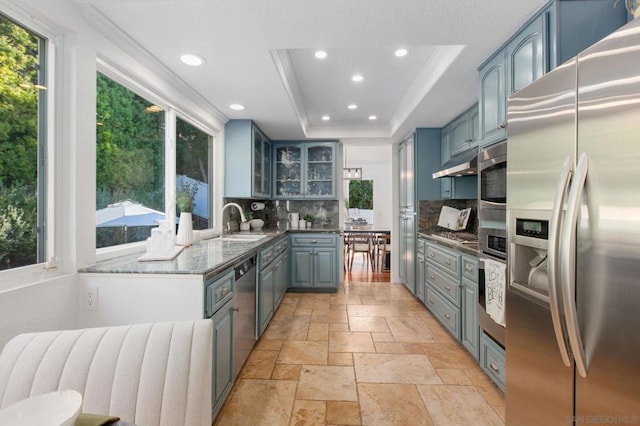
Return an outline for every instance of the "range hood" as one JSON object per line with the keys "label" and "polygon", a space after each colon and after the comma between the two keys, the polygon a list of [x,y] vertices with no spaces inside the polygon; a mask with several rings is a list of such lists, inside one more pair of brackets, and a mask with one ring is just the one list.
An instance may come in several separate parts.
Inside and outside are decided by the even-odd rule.
{"label": "range hood", "polygon": [[471,149],[453,157],[448,161],[442,165],[440,170],[432,174],[433,178],[437,178],[451,176],[458,176],[477,175],[477,159],[478,153],[477,149]]}

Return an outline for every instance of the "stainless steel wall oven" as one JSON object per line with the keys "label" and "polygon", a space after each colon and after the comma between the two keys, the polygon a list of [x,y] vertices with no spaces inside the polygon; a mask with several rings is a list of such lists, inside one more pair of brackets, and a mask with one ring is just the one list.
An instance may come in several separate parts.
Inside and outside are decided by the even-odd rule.
{"label": "stainless steel wall oven", "polygon": [[478,321],[483,330],[504,347],[505,343],[505,328],[494,321],[486,312],[485,293],[485,276],[484,259],[490,259],[507,264],[507,227],[506,213],[507,191],[506,181],[507,163],[507,146],[505,141],[489,147],[481,151],[479,155],[479,195],[478,216],[479,220],[478,237],[479,249],[481,253],[479,257],[478,270],[479,295],[478,300]]}

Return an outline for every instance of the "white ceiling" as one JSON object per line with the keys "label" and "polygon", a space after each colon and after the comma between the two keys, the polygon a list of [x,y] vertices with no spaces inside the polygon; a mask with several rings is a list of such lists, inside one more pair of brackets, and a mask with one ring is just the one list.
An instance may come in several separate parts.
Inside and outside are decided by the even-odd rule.
{"label": "white ceiling", "polygon": [[[338,138],[348,143],[395,143],[416,127],[440,127],[470,106],[478,97],[477,67],[527,20],[546,0],[416,0],[77,0],[121,29],[228,118],[251,118],[273,139]],[[182,64],[178,57],[186,52],[200,54],[208,61],[203,67],[195,68]],[[400,46],[410,51],[406,57],[398,58],[392,54]],[[321,61],[313,56],[317,49],[325,49],[329,56]],[[246,105],[245,111],[232,111],[228,106],[234,103]],[[351,75],[361,73],[365,79],[359,83],[351,82]],[[346,109],[349,103],[358,104],[357,110]],[[320,120],[324,114],[331,116],[330,122]],[[379,118],[374,121],[367,119],[371,114]]]}

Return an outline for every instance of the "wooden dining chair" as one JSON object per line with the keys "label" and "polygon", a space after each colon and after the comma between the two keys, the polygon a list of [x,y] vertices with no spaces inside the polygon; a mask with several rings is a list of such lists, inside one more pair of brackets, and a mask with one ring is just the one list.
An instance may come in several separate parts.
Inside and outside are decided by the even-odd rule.
{"label": "wooden dining chair", "polygon": [[382,234],[377,236],[376,241],[377,248],[376,255],[376,261],[377,269],[381,271],[385,268],[386,258],[387,254],[391,252],[391,236],[388,234]]}
{"label": "wooden dining chair", "polygon": [[356,253],[363,253],[363,259],[366,259],[367,267],[368,268],[370,264],[373,271],[374,269],[375,238],[374,234],[352,234],[350,238],[349,249],[350,252],[349,271],[352,270],[353,261]]}

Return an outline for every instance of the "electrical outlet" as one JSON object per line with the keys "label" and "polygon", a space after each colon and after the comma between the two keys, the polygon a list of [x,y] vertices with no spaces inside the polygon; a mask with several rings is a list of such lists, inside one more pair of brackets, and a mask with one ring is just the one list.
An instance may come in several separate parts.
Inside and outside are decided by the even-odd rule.
{"label": "electrical outlet", "polygon": [[83,301],[83,310],[88,311],[93,311],[98,310],[98,287],[95,285],[87,284],[84,286]]}

